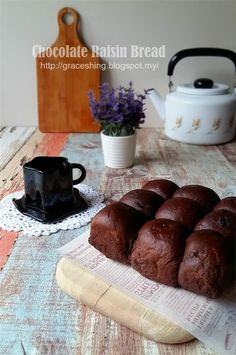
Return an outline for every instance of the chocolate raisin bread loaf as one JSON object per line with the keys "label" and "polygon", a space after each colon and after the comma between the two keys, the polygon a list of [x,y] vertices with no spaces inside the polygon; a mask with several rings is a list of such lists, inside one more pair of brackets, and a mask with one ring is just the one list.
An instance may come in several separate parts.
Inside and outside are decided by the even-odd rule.
{"label": "chocolate raisin bread loaf", "polygon": [[199,185],[186,185],[182,187],[175,191],[173,197],[183,197],[191,199],[198,203],[205,208],[205,211],[208,212],[213,209],[213,208],[220,200],[219,196],[211,189],[207,187]]}
{"label": "chocolate raisin bread loaf", "polygon": [[122,202],[130,206],[131,206],[143,214],[148,218],[150,219],[154,218],[155,214],[157,210],[163,202],[163,198],[155,192],[146,190],[139,189],[135,189],[130,191],[123,196],[120,200],[120,202]]}
{"label": "chocolate raisin bread loaf", "polygon": [[179,266],[184,252],[185,244],[185,240],[187,235],[186,230],[181,224],[175,221],[164,219],[150,221],[144,224],[140,230],[137,238],[134,243],[131,258],[131,266],[141,274],[150,279],[171,286],[178,286],[178,276]]}
{"label": "chocolate raisin bread loaf", "polygon": [[142,187],[142,189],[153,191],[162,196],[164,200],[171,198],[174,193],[179,187],[177,184],[172,181],[164,179],[158,179],[154,180],[151,180],[145,183]]}
{"label": "chocolate raisin bread loaf", "polygon": [[218,209],[212,211],[203,217],[197,224],[195,228],[196,231],[201,230],[209,229],[219,233],[226,239],[230,241],[234,244],[236,240],[236,215],[230,211]]}
{"label": "chocolate raisin bread loaf", "polygon": [[202,217],[204,213],[204,208],[196,202],[190,199],[182,197],[174,197],[165,201],[158,210],[155,216],[156,219],[164,218],[176,221],[180,223],[191,231],[194,230],[196,224]]}
{"label": "chocolate raisin bread loaf", "polygon": [[229,247],[228,245],[219,233],[209,230],[200,230],[192,233],[187,239],[183,260],[180,265],[178,277],[178,282],[181,287],[189,291],[212,298],[217,298],[229,284],[233,277],[233,271],[230,265],[228,255],[229,251]]}
{"label": "chocolate raisin bread loaf", "polygon": [[137,236],[139,229],[147,220],[143,215],[132,207],[120,202],[116,202],[107,206],[97,213],[93,220],[92,219],[89,242],[92,245],[108,258],[127,264],[129,264],[130,254],[132,249],[133,243]]}
{"label": "chocolate raisin bread loaf", "polygon": [[220,201],[218,195],[210,188],[199,185],[187,185],[180,188],[172,181],[161,179],[147,182],[142,188],[133,190],[125,194],[120,200],[105,207],[92,220],[89,243],[109,258],[127,264],[131,264],[131,266],[145,277],[170,286],[180,286],[189,291],[212,298],[218,297],[233,279],[235,273],[236,207],[236,197],[226,198]]}
{"label": "chocolate raisin bread loaf", "polygon": [[236,197],[231,196],[229,197],[224,198],[219,202],[218,202],[216,206],[214,208],[215,210],[224,209],[222,210],[227,210],[231,212],[236,214]]}

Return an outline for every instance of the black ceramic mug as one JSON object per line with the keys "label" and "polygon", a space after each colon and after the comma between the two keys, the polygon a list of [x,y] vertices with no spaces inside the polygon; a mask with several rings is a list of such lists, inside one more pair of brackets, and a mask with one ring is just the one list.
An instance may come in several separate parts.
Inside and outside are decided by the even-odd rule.
{"label": "black ceramic mug", "polygon": [[[86,176],[86,171],[83,165],[76,163],[69,163],[67,158],[63,157],[56,157],[38,156],[23,165],[23,169],[25,193],[21,199],[13,199],[13,203],[20,212],[43,222],[53,222],[78,212],[87,207],[87,203],[80,194],[78,189],[73,187],[73,185],[78,184],[84,180]],[[80,171],[80,175],[78,179],[73,179],[73,170],[76,169]]]}
{"label": "black ceramic mug", "polygon": [[[23,165],[25,193],[25,200],[26,206],[34,206],[40,209],[46,210],[52,207],[66,204],[72,202],[74,198],[73,189],[73,185],[77,184],[83,181],[86,175],[85,169],[81,164],[75,163],[69,163],[67,158],[61,157],[55,157],[39,156],[28,162]],[[74,180],[72,170],[76,169],[80,170],[80,177]]]}

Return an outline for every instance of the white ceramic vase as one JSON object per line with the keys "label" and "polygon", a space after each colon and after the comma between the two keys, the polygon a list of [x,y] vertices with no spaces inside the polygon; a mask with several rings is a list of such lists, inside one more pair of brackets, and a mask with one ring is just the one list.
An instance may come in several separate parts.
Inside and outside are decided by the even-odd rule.
{"label": "white ceramic vase", "polygon": [[101,137],[104,160],[106,166],[112,168],[127,168],[133,165],[134,161],[136,144],[136,131],[133,135],[116,137],[114,136],[107,136],[101,132]]}

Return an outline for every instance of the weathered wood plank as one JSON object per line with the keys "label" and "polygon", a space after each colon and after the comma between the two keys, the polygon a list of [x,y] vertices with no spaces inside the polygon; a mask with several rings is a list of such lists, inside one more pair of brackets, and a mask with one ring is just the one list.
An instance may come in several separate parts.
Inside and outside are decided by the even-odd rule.
{"label": "weathered wood plank", "polygon": [[101,178],[101,174],[104,169],[102,154],[101,142],[99,134],[71,134],[65,146],[60,155],[68,158],[70,162],[75,162],[83,164],[85,166],[87,173],[84,183],[88,184],[98,189],[100,182]]}
{"label": "weathered wood plank", "polygon": [[145,166],[148,172],[148,174],[144,180],[148,180],[158,178],[170,178],[171,174],[171,170],[170,166],[166,165],[165,158],[164,158],[160,143],[166,140],[166,138],[163,134],[162,130],[158,129],[143,129],[138,131],[137,154],[137,158],[143,166]]}
{"label": "weathered wood plank", "polygon": [[0,133],[0,170],[4,168],[10,160],[15,154],[24,144],[26,142],[36,129],[35,127],[5,127]]}
{"label": "weathered wood plank", "polygon": [[11,232],[0,230],[0,270],[2,269],[4,265],[7,260],[8,256],[9,256],[15,242],[18,235],[18,233],[16,232]]}
{"label": "weathered wood plank", "polygon": [[[145,348],[144,354],[147,355],[157,354],[164,355],[216,355],[220,355],[219,353],[208,347],[204,344],[197,340],[194,340],[184,344],[178,344],[174,345],[166,344],[157,344],[156,349],[157,347],[158,351],[155,351],[155,345],[153,344],[147,344],[151,341],[148,341],[144,340],[144,350]],[[148,349],[147,351],[145,350]]]}
{"label": "weathered wood plank", "polygon": [[[0,198],[11,192],[16,191],[23,188],[23,171],[22,167],[25,161],[29,160],[33,157],[37,155],[58,155],[62,149],[67,139],[68,135],[66,134],[43,134],[38,131],[36,131],[26,143],[16,154],[5,167],[0,174],[1,189],[0,190]],[[0,244],[0,269],[3,267],[6,261],[18,236],[18,233],[13,233],[5,231],[0,231],[1,235]]]}
{"label": "weathered wood plank", "polygon": [[236,167],[236,136],[234,140],[234,141],[231,142],[227,144],[221,145],[218,146],[219,151],[221,151],[221,152],[224,156],[231,164],[232,166]]}
{"label": "weathered wood plank", "polygon": [[24,235],[17,239],[15,246],[7,263],[0,274],[0,304],[1,302],[0,315],[1,330],[0,335],[0,354],[18,354],[23,352],[17,352],[14,343],[19,344],[22,340],[26,354],[69,354],[68,349],[75,349],[77,332],[75,327],[77,315],[77,310],[76,303],[72,301],[60,291],[59,293],[54,277],[54,269],[58,258],[56,250],[59,244],[63,244],[67,238],[66,233],[61,233],[46,237],[27,237]]}
{"label": "weathered wood plank", "polygon": [[[78,230],[72,231],[63,231],[47,237],[27,237],[23,235],[17,239],[10,258],[0,274],[0,302],[3,306],[0,310],[0,319],[1,327],[0,338],[1,350],[3,354],[20,354],[20,340],[23,343],[26,353],[43,354],[79,354],[80,338],[86,343],[87,334],[81,329],[82,333],[78,333],[78,326],[83,315],[75,302],[60,291],[54,279],[55,270],[58,259],[56,249],[77,236]],[[87,174],[86,183],[95,186],[99,186],[100,174],[103,168],[101,154],[100,137],[95,135],[76,135],[70,137],[63,150],[60,154],[68,157],[70,161],[79,161],[87,167]],[[35,150],[31,147],[34,153],[56,154],[55,145],[61,136],[50,135],[52,139],[48,135],[39,144]],[[10,188],[17,186],[13,184]]]}
{"label": "weathered wood plank", "polygon": [[19,189],[23,187],[23,175],[22,166],[26,160],[30,160],[33,155],[36,148],[40,142],[43,138],[43,134],[37,130],[29,139],[23,146],[20,150],[16,151],[15,154],[5,167],[4,167],[0,173],[0,186],[2,195],[3,197],[4,191],[14,191]]}
{"label": "weathered wood plank", "polygon": [[46,155],[57,156],[61,151],[67,139],[68,134],[43,134],[37,130],[19,151],[17,151],[15,155],[11,160],[0,173],[0,189],[2,189],[0,193],[0,198],[8,191],[15,191],[23,188],[23,171],[22,167],[25,162],[31,160],[34,156],[41,155]]}
{"label": "weathered wood plank", "polygon": [[221,194],[223,189],[230,185],[236,185],[236,177],[235,170],[225,157],[220,153],[216,146],[196,146],[178,143],[170,140],[160,140],[160,145],[163,158],[165,163],[169,169],[171,177],[175,182],[181,186],[188,184],[201,184],[209,187],[213,189],[218,193]]}

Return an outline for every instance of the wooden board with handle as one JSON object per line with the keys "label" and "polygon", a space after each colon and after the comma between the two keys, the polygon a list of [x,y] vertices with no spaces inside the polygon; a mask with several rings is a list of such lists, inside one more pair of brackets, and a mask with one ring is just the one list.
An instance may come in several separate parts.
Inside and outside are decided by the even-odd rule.
{"label": "wooden board with handle", "polygon": [[[89,106],[88,95],[88,91],[91,89],[98,98],[100,79],[100,58],[82,43],[78,36],[77,31],[79,19],[79,15],[74,9],[66,7],[59,11],[58,16],[59,33],[56,41],[51,47],[42,53],[39,53],[36,59],[37,69],[38,105],[38,113],[39,129],[43,132],[98,132],[100,128],[98,123],[96,123],[92,117]],[[73,16],[73,23],[69,24],[65,24],[65,15],[68,13]]]}
{"label": "wooden board with handle", "polygon": [[64,256],[59,262],[57,266],[56,275],[57,283],[62,290],[75,299],[80,301],[94,310],[126,326],[132,330],[141,334],[148,338],[158,342],[173,344],[178,343],[183,343],[191,340],[195,337],[177,325],[165,318],[161,314],[150,309],[115,287],[101,279],[94,274],[84,269],[77,263],[68,257]]}

